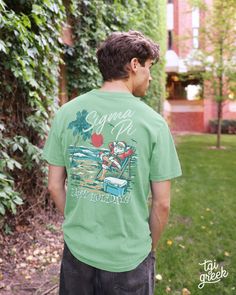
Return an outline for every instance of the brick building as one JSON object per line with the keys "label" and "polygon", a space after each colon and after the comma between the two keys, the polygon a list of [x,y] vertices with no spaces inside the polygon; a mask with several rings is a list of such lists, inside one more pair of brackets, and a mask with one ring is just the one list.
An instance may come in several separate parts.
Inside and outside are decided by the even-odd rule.
{"label": "brick building", "polygon": [[[200,76],[189,71],[186,65],[185,60],[189,58],[194,51],[201,47],[199,39],[199,28],[206,18],[205,13],[197,8],[193,9],[189,6],[188,1],[176,0],[168,0],[167,7],[167,13],[168,49],[166,53],[166,65],[167,81],[166,85],[167,95],[167,99],[164,103],[164,115],[171,127],[172,131],[209,132],[209,120],[217,118],[217,106],[213,99],[213,94],[207,82],[201,80]],[[223,112],[223,119],[236,119],[236,102],[228,100],[224,103]],[[205,2],[209,7],[214,0],[205,0]],[[187,35],[189,37],[184,39]]]}

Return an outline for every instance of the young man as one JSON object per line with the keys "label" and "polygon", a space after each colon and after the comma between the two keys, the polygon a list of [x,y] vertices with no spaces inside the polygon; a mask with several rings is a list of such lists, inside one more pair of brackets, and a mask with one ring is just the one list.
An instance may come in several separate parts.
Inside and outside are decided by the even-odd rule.
{"label": "young man", "polygon": [[[44,151],[44,157],[49,164],[49,173],[48,188],[57,207],[65,217],[63,225],[65,244],[61,268],[60,287],[60,294],[87,295],[93,294],[108,295],[150,295],[154,294],[155,274],[155,253],[160,236],[167,221],[170,205],[170,179],[181,175],[181,170],[171,134],[166,123],[162,117],[144,103],[138,98],[145,95],[151,80],[150,68],[159,57],[159,46],[137,31],[112,33],[101,45],[97,51],[98,65],[104,80],[103,86],[82,95],[65,104],[56,114]],[[151,209],[149,214],[148,197],[150,189],[152,197]]]}

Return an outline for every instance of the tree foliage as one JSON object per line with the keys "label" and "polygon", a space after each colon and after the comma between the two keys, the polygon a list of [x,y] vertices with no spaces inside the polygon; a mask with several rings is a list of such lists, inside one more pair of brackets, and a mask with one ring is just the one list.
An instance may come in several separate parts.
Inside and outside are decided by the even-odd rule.
{"label": "tree foliage", "polygon": [[16,204],[21,205],[23,199],[27,205],[36,202],[36,194],[40,195],[41,190],[42,176],[45,172],[45,168],[41,159],[41,151],[40,146],[45,139],[48,130],[49,116],[57,96],[58,82],[58,64],[60,60],[61,45],[58,41],[60,34],[62,23],[65,17],[64,7],[61,0],[28,0],[14,1],[0,0],[0,126],[0,156],[1,160],[0,169],[0,216],[5,214],[6,210],[16,214]]}
{"label": "tree foliage", "polygon": [[220,148],[220,142],[221,126],[223,102],[229,98],[229,96],[236,98],[236,73],[235,69],[236,63],[236,49],[235,45],[236,35],[236,29],[235,25],[236,21],[236,2],[233,0],[226,1],[214,0],[212,6],[206,6],[204,0],[191,0],[192,5],[197,6],[204,11],[207,18],[203,24],[201,24],[200,33],[201,50],[196,51],[192,56],[192,59],[198,62],[198,68],[201,72],[204,79],[208,81],[213,90],[214,98],[217,103],[218,108],[217,113],[218,128],[217,137],[217,147]]}

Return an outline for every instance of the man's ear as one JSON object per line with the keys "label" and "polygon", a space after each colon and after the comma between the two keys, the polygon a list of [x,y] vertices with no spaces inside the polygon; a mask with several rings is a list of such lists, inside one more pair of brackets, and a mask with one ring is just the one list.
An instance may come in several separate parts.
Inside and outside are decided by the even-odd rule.
{"label": "man's ear", "polygon": [[130,69],[134,72],[136,72],[139,64],[139,62],[137,58],[132,58],[130,62]]}

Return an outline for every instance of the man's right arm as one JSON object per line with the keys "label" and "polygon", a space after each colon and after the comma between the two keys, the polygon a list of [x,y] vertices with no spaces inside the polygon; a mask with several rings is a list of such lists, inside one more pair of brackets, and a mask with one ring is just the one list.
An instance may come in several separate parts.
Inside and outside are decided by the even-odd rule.
{"label": "man's right arm", "polygon": [[49,165],[48,185],[48,189],[52,198],[56,205],[56,206],[60,212],[64,215],[64,211],[66,199],[66,195],[65,182],[67,176],[65,167],[61,166],[59,166]]}
{"label": "man's right arm", "polygon": [[169,212],[170,208],[170,192],[171,184],[170,180],[166,180],[168,181],[160,181],[162,182],[153,181],[151,182],[152,202],[151,210],[150,214],[149,223],[151,233],[152,241],[152,250],[155,251],[162,232],[163,232],[164,228],[168,221]]}

